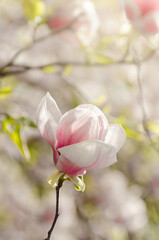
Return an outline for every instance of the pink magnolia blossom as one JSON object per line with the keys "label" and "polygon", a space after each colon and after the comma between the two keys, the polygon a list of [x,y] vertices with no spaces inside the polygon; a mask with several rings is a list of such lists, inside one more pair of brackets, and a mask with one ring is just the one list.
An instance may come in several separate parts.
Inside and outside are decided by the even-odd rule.
{"label": "pink magnolia blossom", "polygon": [[111,165],[117,161],[116,154],[124,143],[126,137],[124,129],[120,125],[116,124],[109,124],[105,116],[100,109],[93,105],[89,104],[83,104],[69,111],[62,115],[56,103],[48,92],[43,98],[40,103],[37,110],[37,124],[39,129],[42,136],[51,146],[53,150],[53,157],[54,163],[57,169],[61,172],[63,172],[71,176],[79,176],[85,174],[86,170],[90,170],[107,167],[107,166]]}
{"label": "pink magnolia blossom", "polygon": [[125,2],[125,4],[126,14],[129,20],[140,30],[146,33],[155,33],[159,32],[159,0],[124,0]]}
{"label": "pink magnolia blossom", "polygon": [[[76,37],[85,45],[89,45],[94,38],[96,34],[98,29],[99,23],[98,17],[93,3],[91,1],[87,0],[74,0],[70,1],[70,0],[65,4],[53,14],[52,18],[49,21],[49,25],[52,29],[56,30],[60,30],[66,27],[72,23],[73,23],[71,27],[73,28],[76,34]],[[60,34],[65,40],[70,41],[75,41],[75,37],[72,35],[65,32],[65,33]]]}

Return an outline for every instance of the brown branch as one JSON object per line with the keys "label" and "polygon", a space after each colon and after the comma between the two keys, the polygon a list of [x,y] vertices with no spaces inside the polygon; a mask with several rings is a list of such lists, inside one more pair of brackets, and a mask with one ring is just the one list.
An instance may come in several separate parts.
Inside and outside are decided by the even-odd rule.
{"label": "brown branch", "polygon": [[58,184],[56,188],[56,211],[52,225],[49,231],[48,232],[47,238],[43,239],[46,240],[50,240],[51,236],[53,231],[58,218],[60,214],[59,211],[59,192],[61,187],[62,187],[64,180],[63,178],[60,178],[58,182]]}
{"label": "brown branch", "polygon": [[[12,74],[19,74],[24,73],[27,71],[37,69],[42,69],[49,66],[66,67],[67,65],[71,65],[81,67],[87,67],[85,68],[92,67],[106,67],[114,65],[137,65],[139,64],[133,61],[124,61],[124,59],[121,59],[121,60],[107,64],[95,63],[81,62],[75,61],[77,62],[67,62],[69,61],[63,62],[52,62],[42,65],[33,66],[25,64],[15,64],[12,62],[11,64],[9,63],[4,67],[0,69],[0,76],[4,76]],[[146,58],[142,60],[142,64],[143,63],[149,60],[156,52],[157,51],[154,51],[146,57]],[[15,58],[23,51],[22,49],[19,53],[16,54]],[[6,66],[11,68],[5,71]],[[12,69],[12,68],[16,68],[17,69]],[[29,47],[28,45],[27,48]]]}
{"label": "brown branch", "polygon": [[12,67],[21,68],[19,69],[14,70],[10,69],[5,71],[0,71],[0,76],[4,76],[12,74],[20,74],[30,70],[41,69],[42,69],[49,66],[66,67],[67,65],[71,65],[81,67],[107,67],[111,65],[116,65],[123,64],[127,65],[135,64],[132,62],[127,62],[121,61],[123,62],[116,62],[108,64],[93,63],[77,62],[52,62],[47,64],[41,65],[33,66],[22,64],[23,65],[12,64],[11,67],[14,68]]}

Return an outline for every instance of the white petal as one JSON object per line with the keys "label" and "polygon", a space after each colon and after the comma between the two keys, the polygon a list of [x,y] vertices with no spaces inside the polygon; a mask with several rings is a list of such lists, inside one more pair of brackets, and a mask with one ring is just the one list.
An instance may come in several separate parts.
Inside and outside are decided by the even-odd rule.
{"label": "white petal", "polygon": [[83,108],[88,109],[94,112],[98,118],[99,120],[101,131],[99,138],[99,140],[104,141],[106,134],[108,130],[108,125],[109,125],[108,121],[106,117],[101,110],[97,107],[91,104],[82,104],[78,106],[77,109],[79,108],[79,109]]}
{"label": "white petal", "polygon": [[99,138],[99,134],[101,130],[100,123],[97,115],[93,111],[88,108],[80,108],[76,108],[71,110],[65,113],[62,117],[60,121],[59,126],[57,129],[56,134],[57,142],[58,140],[57,148],[61,148],[61,147],[77,143],[88,140],[95,140]]}
{"label": "white petal", "polygon": [[116,150],[116,152],[118,152],[120,148],[121,148],[124,143],[126,139],[126,135],[125,131],[122,127],[121,125],[117,124],[110,124],[108,130],[108,132],[106,136],[105,143],[112,145]]}
{"label": "white petal", "polygon": [[53,146],[55,142],[55,130],[59,123],[60,119],[62,115],[55,101],[48,92],[43,98],[38,106],[36,115],[37,125],[41,134],[46,141],[47,141]]}
{"label": "white petal", "polygon": [[[62,154],[59,159],[56,166],[58,169],[65,172],[65,166],[66,166],[67,169],[67,165],[65,165],[65,159],[68,159],[70,163],[69,164],[69,168],[71,168],[71,163],[73,168],[75,169],[75,165],[79,170],[77,171],[83,170],[87,170],[101,168],[106,167],[112,164],[117,161],[116,158],[116,151],[114,147],[103,142],[99,141],[84,141],[79,143],[66,146],[58,149],[58,151]],[[65,158],[63,158],[62,156],[66,157]]]}

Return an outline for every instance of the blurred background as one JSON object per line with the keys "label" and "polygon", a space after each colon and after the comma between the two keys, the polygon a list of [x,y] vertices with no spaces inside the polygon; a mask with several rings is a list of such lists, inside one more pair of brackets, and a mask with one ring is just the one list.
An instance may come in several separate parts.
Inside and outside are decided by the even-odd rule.
{"label": "blurred background", "polygon": [[[99,107],[107,117],[109,122],[122,124],[127,134],[127,139],[125,144],[118,155],[118,162],[109,168],[88,172],[84,177],[86,188],[84,193],[76,191],[72,183],[66,182],[61,190],[60,203],[60,214],[52,239],[62,240],[158,240],[159,232],[159,113],[158,105],[159,99],[159,78],[159,57],[158,53],[159,43],[159,34],[147,35],[138,31],[126,18],[122,0],[68,0],[0,0],[0,6],[0,240],[14,239],[19,240],[41,240],[45,238],[50,227],[55,213],[55,191],[47,182],[47,178],[55,169],[52,157],[52,150],[48,143],[43,140],[36,127],[35,116],[37,107],[42,97],[49,91],[63,113],[83,103],[92,103]],[[58,18],[59,14],[68,20],[67,24]]]}

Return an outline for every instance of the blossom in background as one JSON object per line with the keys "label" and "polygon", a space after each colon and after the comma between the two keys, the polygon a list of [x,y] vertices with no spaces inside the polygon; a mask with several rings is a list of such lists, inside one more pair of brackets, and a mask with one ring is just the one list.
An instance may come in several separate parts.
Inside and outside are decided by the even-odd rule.
{"label": "blossom in background", "polygon": [[135,26],[137,28],[142,31],[146,33],[155,33],[159,32],[159,1],[157,0],[124,0],[125,4],[125,6],[126,14],[128,18]]}
{"label": "blossom in background", "polygon": [[[71,1],[69,0],[60,8],[55,12],[51,18],[50,18],[48,23],[51,28],[55,30],[60,30],[66,27],[70,24],[73,23],[71,27],[75,32],[78,39],[86,46],[90,44],[95,37],[99,26],[99,22],[97,14],[94,5],[91,1],[87,0],[73,0]],[[72,41],[75,40],[75,36],[71,35],[67,32],[61,34],[62,37],[66,40]]]}
{"label": "blossom in background", "polygon": [[80,176],[86,173],[86,170],[90,170],[107,167],[107,166],[111,165],[117,161],[116,155],[119,150],[124,143],[126,137],[124,129],[118,124],[109,124],[105,116],[100,109],[93,105],[89,104],[83,104],[69,111],[62,115],[56,103],[48,92],[43,98],[40,103],[37,110],[37,124],[39,129],[42,136],[51,146],[53,150],[53,157],[54,163],[56,167],[59,171],[67,174],[71,176]]}
{"label": "blossom in background", "polygon": [[117,224],[117,225],[125,228],[130,232],[135,232],[145,226],[148,220],[146,208],[146,206],[140,195],[142,194],[141,189],[136,186],[134,186],[128,187],[128,183],[126,178],[120,171],[114,170],[110,170],[103,174],[99,180],[100,184],[104,190],[100,196],[97,196],[101,198],[102,198],[102,202],[104,213],[105,211],[106,219],[108,219],[113,223]]}

